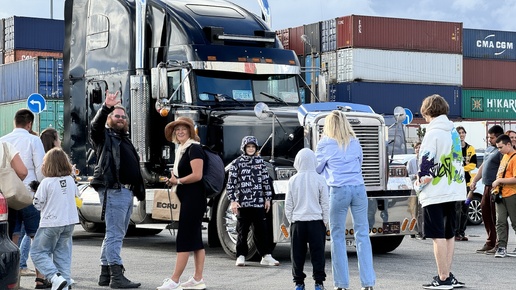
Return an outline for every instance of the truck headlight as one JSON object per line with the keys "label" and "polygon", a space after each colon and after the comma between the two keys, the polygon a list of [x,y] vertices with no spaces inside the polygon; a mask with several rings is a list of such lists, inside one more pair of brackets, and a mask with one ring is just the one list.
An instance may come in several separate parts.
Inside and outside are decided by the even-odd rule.
{"label": "truck headlight", "polygon": [[298,171],[293,168],[276,168],[276,174],[277,180],[287,180],[292,176],[296,174],[297,172]]}

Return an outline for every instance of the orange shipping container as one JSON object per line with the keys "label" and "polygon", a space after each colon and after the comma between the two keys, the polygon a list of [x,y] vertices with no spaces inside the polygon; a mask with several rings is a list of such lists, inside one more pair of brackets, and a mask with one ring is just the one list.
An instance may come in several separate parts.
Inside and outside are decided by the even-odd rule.
{"label": "orange shipping container", "polygon": [[12,63],[16,61],[24,60],[34,58],[40,57],[44,57],[63,58],[63,52],[47,51],[24,50],[10,50],[4,52],[4,64]]}
{"label": "orange shipping container", "polygon": [[400,50],[435,52],[458,54],[462,54],[462,23],[433,21],[392,18],[368,16],[352,15],[337,18],[337,48],[370,48]]}

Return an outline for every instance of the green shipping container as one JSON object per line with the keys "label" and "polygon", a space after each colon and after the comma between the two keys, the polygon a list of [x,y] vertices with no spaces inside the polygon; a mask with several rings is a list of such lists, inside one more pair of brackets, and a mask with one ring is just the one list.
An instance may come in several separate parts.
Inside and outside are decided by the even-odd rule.
{"label": "green shipping container", "polygon": [[[47,100],[45,110],[39,114],[35,114],[35,120],[32,128],[39,133],[47,127],[54,127],[58,132],[62,139],[64,126],[63,120],[64,118],[64,107],[63,100]],[[2,103],[0,105],[0,137],[10,133],[14,127],[14,116],[17,110],[23,108],[27,108],[27,101],[16,101],[18,102]]]}
{"label": "green shipping container", "polygon": [[493,119],[497,120],[512,119],[512,120],[516,119],[516,91],[479,90],[463,89],[462,92],[462,117],[468,119],[475,119],[488,120]]}

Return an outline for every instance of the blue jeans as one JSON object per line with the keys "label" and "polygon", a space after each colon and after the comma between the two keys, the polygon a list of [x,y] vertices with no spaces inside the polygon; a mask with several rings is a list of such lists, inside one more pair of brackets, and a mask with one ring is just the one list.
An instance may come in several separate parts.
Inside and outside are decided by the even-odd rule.
{"label": "blue jeans", "polygon": [[349,185],[351,186],[334,187],[330,187],[330,224],[331,242],[332,268],[335,287],[345,288],[349,288],[349,270],[345,236],[346,220],[349,207],[351,210],[358,261],[358,266],[360,277],[362,287],[374,286],[376,278],[373,266],[372,250],[369,235],[368,208],[368,202],[365,185]]}
{"label": "blue jeans", "polygon": [[35,266],[49,281],[56,273],[60,273],[67,281],[69,286],[70,282],[72,253],[72,236],[74,228],[74,224],[64,226],[39,228],[34,239],[30,255]]}
{"label": "blue jeans", "polygon": [[20,251],[20,267],[21,269],[25,269],[29,266],[27,266],[27,262],[30,250],[31,244],[31,238],[27,235],[25,233],[25,229],[23,223],[21,229],[21,234],[18,242]]}
{"label": "blue jeans", "polygon": [[123,265],[122,259],[120,255],[124,238],[128,228],[133,207],[133,195],[131,191],[125,188],[119,189],[107,189],[107,194],[104,188],[98,190],[101,204],[103,204],[106,193],[107,195],[107,199],[106,203],[105,216],[106,234],[101,247],[101,265]]}

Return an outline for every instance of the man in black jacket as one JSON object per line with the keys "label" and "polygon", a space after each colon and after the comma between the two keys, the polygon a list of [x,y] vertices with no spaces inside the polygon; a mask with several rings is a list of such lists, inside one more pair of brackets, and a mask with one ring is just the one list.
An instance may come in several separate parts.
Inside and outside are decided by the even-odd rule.
{"label": "man in black jacket", "polygon": [[120,101],[118,97],[118,92],[114,93],[106,92],[106,100],[94,118],[91,124],[91,141],[96,151],[97,162],[91,184],[99,194],[102,205],[102,219],[105,219],[106,231],[101,250],[101,273],[98,284],[102,286],[109,286],[113,288],[138,288],[141,284],[132,282],[123,275],[124,269],[120,254],[124,237],[127,231],[133,206],[133,194],[141,201],[145,199],[145,188],[139,165],[139,158],[135,149],[129,138],[128,127],[129,121],[124,107],[120,105]]}

